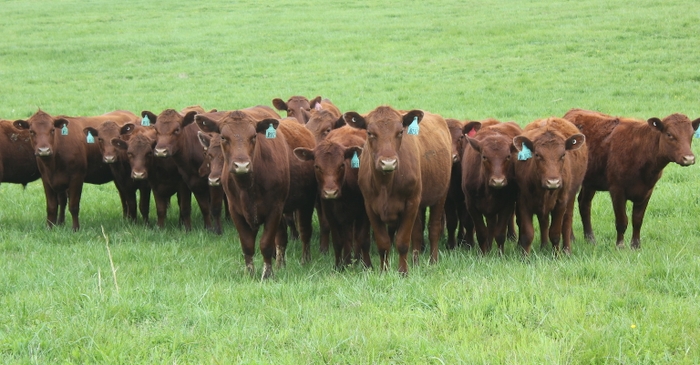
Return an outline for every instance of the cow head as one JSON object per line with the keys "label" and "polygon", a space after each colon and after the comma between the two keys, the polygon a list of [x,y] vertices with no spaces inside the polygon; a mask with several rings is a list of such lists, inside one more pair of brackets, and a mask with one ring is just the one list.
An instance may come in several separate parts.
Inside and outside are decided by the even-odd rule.
{"label": "cow head", "polygon": [[104,163],[115,163],[118,159],[118,152],[122,151],[115,148],[111,143],[111,139],[116,138],[120,138],[122,128],[113,121],[106,121],[97,127],[98,128],[87,127],[83,129],[83,132],[87,137],[88,133],[92,135],[99,147],[102,154]]}
{"label": "cow head", "polygon": [[700,118],[691,122],[688,117],[682,114],[673,114],[666,117],[663,121],[658,118],[650,118],[647,122],[651,128],[661,133],[659,141],[659,156],[682,166],[689,166],[695,164],[695,157],[691,149],[692,140],[694,133],[698,128],[700,124]]}
{"label": "cow head", "polygon": [[153,149],[157,140],[145,134],[137,134],[126,141],[119,138],[112,138],[109,143],[114,147],[125,152],[131,166],[131,177],[136,180],[140,180],[148,178],[148,166],[153,163]]}
{"label": "cow head", "polygon": [[530,164],[533,169],[529,171],[540,178],[541,187],[545,189],[552,190],[558,189],[562,187],[563,181],[562,175],[564,170],[564,163],[567,155],[567,151],[572,151],[581,148],[585,142],[585,136],[579,133],[567,138],[555,131],[547,130],[545,132],[534,135],[532,140],[524,135],[520,135],[513,138],[512,144],[517,151],[529,151],[532,156],[524,160],[517,161],[517,163]]}
{"label": "cow head", "polygon": [[306,128],[310,130],[314,136],[317,144],[321,142],[332,130],[344,126],[345,122],[342,116],[338,117],[331,112],[326,110],[320,110],[311,114],[310,118],[306,124]]}
{"label": "cow head", "polygon": [[234,175],[247,175],[253,173],[253,160],[257,142],[259,144],[258,137],[265,139],[265,135],[269,128],[277,129],[279,125],[279,120],[275,119],[265,119],[258,122],[244,112],[240,111],[234,111],[219,120],[215,120],[203,115],[197,115],[195,119],[198,126],[204,132],[220,132],[221,146],[225,164],[229,168],[226,173]]}
{"label": "cow head", "polygon": [[321,102],[321,96],[318,96],[310,101],[305,96],[292,96],[286,103],[281,99],[277,98],[273,99],[272,103],[278,110],[287,112],[287,117],[291,117],[296,118],[299,122],[303,124],[307,123],[310,116],[309,111],[314,107]]}
{"label": "cow head", "polygon": [[331,141],[324,140],[313,149],[299,147],[294,150],[294,155],[301,161],[314,161],[315,174],[322,199],[339,199],[342,195],[342,187],[345,185],[346,173],[351,168],[350,161],[355,155],[360,156],[362,152],[362,147],[357,146],[347,147]]}
{"label": "cow head", "polygon": [[506,136],[498,134],[490,134],[483,138],[470,138],[466,133],[464,137],[469,145],[481,156],[481,170],[486,178],[489,186],[493,188],[499,189],[509,185],[508,177],[511,166],[512,155],[515,151],[512,141]]}
{"label": "cow head", "polygon": [[375,169],[384,173],[391,173],[400,167],[399,152],[404,134],[406,130],[414,121],[418,123],[422,120],[424,113],[419,110],[413,110],[403,115],[390,107],[382,106],[369,113],[366,118],[355,112],[349,112],[344,114],[345,123],[356,128],[366,129],[367,133],[366,154],[369,153],[374,164]]}
{"label": "cow head", "polygon": [[12,123],[14,127],[21,130],[28,130],[31,138],[31,142],[37,157],[48,157],[53,155],[55,146],[56,137],[61,134],[60,130],[65,127],[68,129],[69,121],[63,118],[55,118],[44,112],[39,110],[27,120],[17,120]]}
{"label": "cow head", "polygon": [[142,116],[148,116],[155,127],[156,135],[156,145],[154,149],[154,156],[164,158],[176,155],[180,152],[181,146],[185,137],[183,132],[185,127],[194,121],[194,116],[199,113],[195,110],[189,111],[184,115],[172,109],[166,109],[157,116],[150,112],[146,111],[142,111]]}
{"label": "cow head", "polygon": [[221,139],[218,133],[208,134],[198,131],[198,138],[205,151],[204,160],[202,165],[199,170],[199,175],[202,177],[208,177],[208,184],[211,186],[221,186],[221,174],[223,170],[223,152],[221,148]]}

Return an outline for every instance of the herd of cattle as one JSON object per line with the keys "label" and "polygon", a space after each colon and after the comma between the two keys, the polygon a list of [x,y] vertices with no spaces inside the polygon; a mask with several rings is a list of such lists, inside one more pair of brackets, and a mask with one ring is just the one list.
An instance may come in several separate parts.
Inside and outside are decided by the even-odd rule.
{"label": "herd of cattle", "polygon": [[631,247],[640,247],[640,230],[650,196],[666,165],[672,161],[684,167],[696,163],[691,148],[693,135],[700,138],[700,118],[692,121],[682,113],[643,121],[572,108],[565,116],[537,120],[522,128],[516,123],[493,120],[461,121],[420,110],[402,111],[383,105],[365,114],[341,111],[327,99],[295,96],[286,101],[274,98],[273,105],[288,115],[285,119],[267,105],[232,111],[207,111],[197,106],[178,111],[169,108],[157,115],[144,110],[140,117],[125,110],[92,117],[52,116],[40,110],[26,120],[0,121],[0,181],[24,184],[41,178],[45,190],[48,227],[64,223],[66,205],[72,217],[72,229],[80,229],[79,212],[83,183],[102,184],[113,180],[119,192],[124,218],[137,221],[137,204],[144,221],[148,222],[150,194],[155,198],[158,226],[162,228],[171,196],[177,195],[180,223],[190,231],[191,195],[195,196],[207,228],[221,235],[222,206],[229,213],[239,235],[247,271],[254,274],[253,258],[257,233],[264,226],[259,246],[264,260],[263,278],[272,275],[272,258],[284,265],[288,227],[303,242],[302,262],[309,261],[313,211],[317,211],[321,232],[321,250],[326,252],[332,241],[336,267],[341,268],[355,260],[370,268],[370,227],[379,252],[381,270],[388,269],[387,256],[393,241],[399,254],[398,271],[408,272],[407,256],[412,243],[412,258],[415,263],[424,243],[424,231],[427,224],[431,263],[438,261],[438,241],[446,224],[448,249],[462,242],[470,246],[478,244],[483,253],[490,251],[494,239],[502,253],[507,235],[514,238],[517,221],[519,246],[529,254],[534,236],[533,215],[538,217],[542,246],[550,242],[555,250],[571,251],[574,200],[577,193],[585,239],[595,241],[591,223],[591,202],[596,191],[610,191],[616,221],[617,245],[623,247],[627,226],[626,201],[633,201]]}

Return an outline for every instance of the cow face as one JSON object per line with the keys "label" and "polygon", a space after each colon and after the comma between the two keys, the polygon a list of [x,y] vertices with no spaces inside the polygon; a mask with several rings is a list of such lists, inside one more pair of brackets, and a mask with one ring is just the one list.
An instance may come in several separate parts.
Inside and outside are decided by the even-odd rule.
{"label": "cow face", "polygon": [[102,154],[104,163],[115,163],[118,159],[118,152],[121,151],[111,144],[111,140],[114,138],[120,138],[122,128],[112,121],[104,121],[98,128],[86,127],[83,131],[86,136],[90,133],[93,137],[98,145]]}
{"label": "cow face", "polygon": [[480,140],[475,139],[465,135],[464,137],[473,149],[481,155],[481,165],[482,171],[488,182],[488,186],[498,189],[502,188],[508,185],[508,177],[511,166],[511,161],[513,152],[512,143],[507,137],[500,135],[489,136]]}
{"label": "cow face", "polygon": [[367,130],[367,140],[365,153],[369,153],[374,164],[375,170],[385,173],[391,173],[400,167],[399,152],[405,131],[410,124],[414,122],[420,123],[423,117],[423,112],[419,110],[413,110],[403,115],[389,107],[382,106],[376,109],[368,114],[366,118],[354,112],[349,112],[344,115],[345,123],[351,126]]}
{"label": "cow face", "polygon": [[55,119],[43,111],[39,110],[27,120],[18,120],[13,123],[14,127],[21,130],[28,130],[31,138],[31,143],[37,157],[48,157],[53,155],[54,151],[54,145],[56,136],[61,133],[60,130],[64,127],[68,128],[69,121],[62,118]]}
{"label": "cow face", "polygon": [[346,172],[351,168],[350,164],[350,160],[356,153],[359,157],[362,152],[362,147],[345,147],[339,144],[327,141],[323,141],[313,150],[306,148],[299,147],[294,150],[294,155],[301,161],[306,161],[313,160],[316,178],[320,190],[321,198],[330,200],[342,197],[342,188],[345,184]]}
{"label": "cow face", "polygon": [[[177,155],[180,151],[182,142],[184,139],[184,135],[183,131],[185,127],[193,122],[197,111],[190,111],[184,115],[172,109],[167,109],[155,118],[156,144],[154,151],[154,156],[163,158]],[[142,115],[149,115],[149,119],[153,120],[153,114],[149,112],[142,112]]]}
{"label": "cow face", "polygon": [[221,139],[218,133],[210,136],[200,131],[198,134],[199,141],[205,149],[204,161],[199,170],[200,177],[208,176],[208,184],[211,186],[221,186],[221,174],[223,170],[224,159],[223,156],[223,152],[221,148]]}
{"label": "cow face", "polygon": [[689,166],[695,164],[695,157],[691,149],[692,140],[695,130],[697,130],[700,124],[700,118],[691,122],[687,116],[680,114],[672,114],[662,121],[657,118],[652,118],[648,120],[648,124],[655,130],[662,134],[659,140],[659,155],[682,166]]}
{"label": "cow face", "polygon": [[287,117],[292,117],[297,119],[300,123],[305,124],[308,122],[310,115],[309,113],[312,107],[321,102],[321,96],[318,96],[311,101],[309,101],[306,97],[300,96],[292,96],[286,103],[281,99],[277,98],[272,101],[273,104],[278,110],[287,112]]}
{"label": "cow face", "polygon": [[518,163],[525,163],[534,164],[534,171],[530,171],[540,178],[541,187],[548,190],[555,190],[561,188],[563,181],[564,163],[567,156],[567,151],[571,151],[579,149],[585,143],[585,136],[582,134],[576,134],[566,139],[561,135],[552,131],[547,131],[538,135],[532,140],[525,136],[521,135],[514,138],[512,143],[517,151],[522,151],[525,145],[530,151],[532,156],[528,159]]}
{"label": "cow face", "polygon": [[332,130],[343,126],[346,123],[342,117],[338,118],[330,112],[326,110],[320,110],[311,114],[310,118],[306,124],[306,128],[310,130],[314,136],[317,144],[321,142]]}
{"label": "cow face", "polygon": [[128,142],[118,138],[111,139],[110,142],[114,147],[125,152],[131,166],[131,177],[136,180],[142,180],[148,178],[148,168],[153,162],[153,149],[156,142],[155,139],[151,138],[144,134],[139,134],[132,137]]}

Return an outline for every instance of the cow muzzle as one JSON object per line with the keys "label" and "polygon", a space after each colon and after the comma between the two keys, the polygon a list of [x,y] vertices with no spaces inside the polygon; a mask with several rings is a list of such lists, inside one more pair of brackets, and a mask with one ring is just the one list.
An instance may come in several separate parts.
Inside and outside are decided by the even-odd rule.
{"label": "cow muzzle", "polygon": [[160,158],[168,157],[169,155],[168,150],[165,148],[155,148],[154,151],[154,155],[157,157],[162,157]]}
{"label": "cow muzzle", "polygon": [[238,175],[246,174],[250,172],[250,162],[233,162],[230,171]]}
{"label": "cow muzzle", "polygon": [[453,153],[452,158],[453,163],[458,163],[460,160],[460,158],[458,154],[454,154]]}
{"label": "cow muzzle", "polygon": [[209,186],[219,186],[221,185],[221,181],[219,177],[214,178],[210,177],[209,176],[208,181]]}
{"label": "cow muzzle", "polygon": [[322,195],[323,199],[337,199],[339,196],[339,190],[337,189],[324,189]]}
{"label": "cow muzzle", "polygon": [[133,180],[142,180],[146,178],[147,176],[146,172],[142,171],[140,172],[134,171],[133,170],[131,175]]}
{"label": "cow muzzle", "polygon": [[103,162],[108,164],[115,163],[116,161],[116,156],[112,155],[105,155],[103,158]]}
{"label": "cow muzzle", "polygon": [[551,190],[559,189],[561,186],[561,179],[547,179],[544,185],[545,188]]}
{"label": "cow muzzle", "polygon": [[497,178],[492,177],[489,181],[489,186],[493,187],[494,188],[501,188],[506,186],[507,184],[507,180],[505,177],[501,177]]}
{"label": "cow muzzle", "polygon": [[39,147],[41,148],[37,148],[35,152],[35,155],[39,157],[45,157],[50,156],[52,155],[52,151],[50,147]]}
{"label": "cow muzzle", "polygon": [[398,163],[397,159],[396,158],[393,158],[389,159],[380,159],[379,164],[382,171],[386,172],[390,172],[396,170]]}
{"label": "cow muzzle", "polygon": [[682,157],[680,164],[682,166],[689,166],[695,164],[695,156],[691,154],[692,155],[686,155]]}

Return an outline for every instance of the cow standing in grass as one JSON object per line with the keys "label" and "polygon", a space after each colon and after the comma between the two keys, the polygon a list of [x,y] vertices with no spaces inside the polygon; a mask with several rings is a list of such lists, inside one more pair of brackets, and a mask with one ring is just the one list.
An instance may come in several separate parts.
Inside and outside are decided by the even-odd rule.
{"label": "cow standing in grass", "polygon": [[589,149],[588,168],[578,200],[585,238],[590,241],[596,242],[591,223],[591,203],[596,191],[609,191],[613,205],[617,234],[616,245],[621,248],[625,246],[624,235],[628,225],[626,201],[633,201],[632,220],[633,231],[630,246],[634,248],[640,248],[640,232],[645,212],[656,182],[661,178],[663,170],[671,161],[682,166],[689,166],[695,163],[695,157],[691,149],[693,135],[700,125],[700,118],[693,121],[683,114],[672,114],[663,119],[651,118],[647,121],[609,116],[599,112],[572,108],[564,117],[578,127],[585,136]]}
{"label": "cow standing in grass", "polygon": [[40,174],[32,145],[29,131],[24,129],[19,129],[13,126],[13,121],[5,120],[0,120],[0,182],[13,183],[21,184],[25,186],[30,182],[34,181],[40,178]]}

